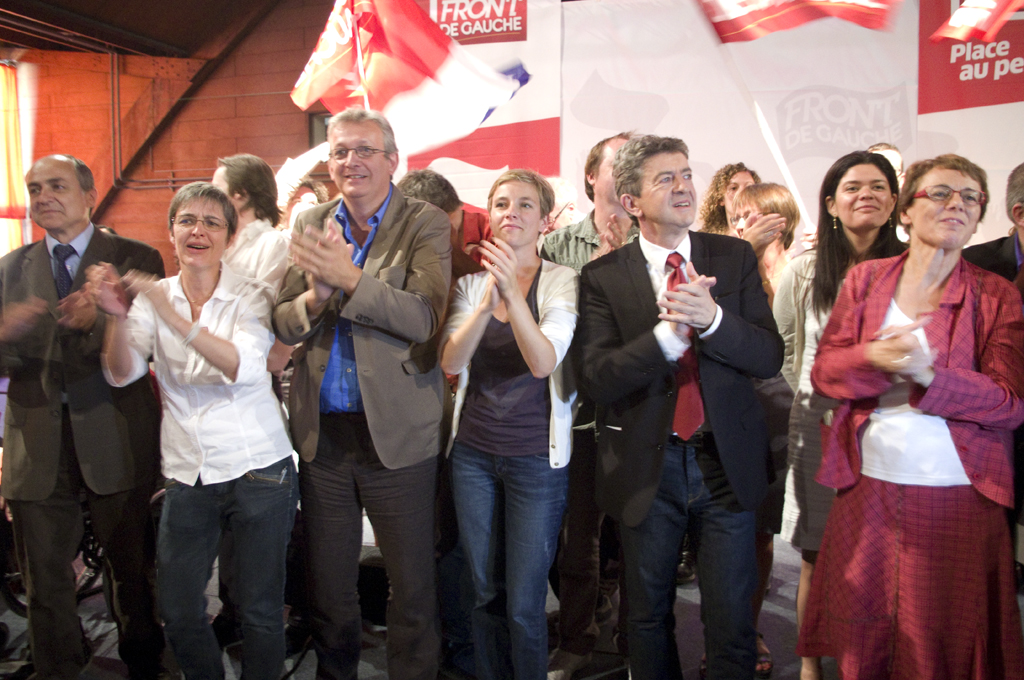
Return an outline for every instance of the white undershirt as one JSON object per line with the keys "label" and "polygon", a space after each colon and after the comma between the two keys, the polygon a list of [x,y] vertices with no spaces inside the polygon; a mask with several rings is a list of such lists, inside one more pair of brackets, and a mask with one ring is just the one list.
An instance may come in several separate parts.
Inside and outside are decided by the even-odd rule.
{"label": "white undershirt", "polygon": [[[911,384],[896,376],[893,386],[879,397],[879,405],[871,415],[862,438],[862,475],[895,483],[939,487],[966,485],[970,483],[944,418],[926,413],[909,405]],[[901,312],[894,299],[890,304],[882,328],[905,325],[914,321]],[[931,355],[924,328],[919,328],[913,333],[930,359]]]}

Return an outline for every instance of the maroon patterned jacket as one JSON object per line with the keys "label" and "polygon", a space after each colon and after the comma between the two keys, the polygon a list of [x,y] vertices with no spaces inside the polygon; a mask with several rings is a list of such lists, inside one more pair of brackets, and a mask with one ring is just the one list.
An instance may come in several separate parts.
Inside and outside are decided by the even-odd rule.
{"label": "maroon patterned jacket", "polygon": [[[968,477],[979,492],[1000,505],[1013,507],[1012,431],[1024,420],[1024,324],[1019,293],[1010,282],[961,259],[953,270],[939,306],[925,330],[933,357],[935,378],[928,389],[916,385],[911,394],[911,405],[925,412],[945,418]],[[878,396],[890,387],[889,375],[872,367],[865,357],[865,346],[881,327],[908,255],[865,262],[849,270],[819,346],[811,376],[815,392],[844,401],[834,412],[830,426],[822,424],[823,460],[816,478],[821,484],[841,490],[853,486],[861,477],[860,439],[871,412],[878,406]]]}

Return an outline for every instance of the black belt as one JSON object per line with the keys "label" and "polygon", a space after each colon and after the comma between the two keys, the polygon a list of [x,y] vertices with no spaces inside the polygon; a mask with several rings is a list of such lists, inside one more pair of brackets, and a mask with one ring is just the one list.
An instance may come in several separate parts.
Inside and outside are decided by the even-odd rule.
{"label": "black belt", "polygon": [[715,445],[712,431],[697,431],[688,439],[683,439],[674,433],[669,436],[666,444],[678,447],[691,446],[699,450]]}

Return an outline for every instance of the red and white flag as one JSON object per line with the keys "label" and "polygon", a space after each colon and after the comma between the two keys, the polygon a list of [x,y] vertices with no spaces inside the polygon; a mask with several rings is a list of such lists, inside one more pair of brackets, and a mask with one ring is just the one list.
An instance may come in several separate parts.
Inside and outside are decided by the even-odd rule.
{"label": "red and white flag", "polygon": [[992,42],[1001,28],[1010,18],[1014,12],[1024,7],[1024,0],[964,0],[960,6],[950,17],[929,39],[934,43],[946,38],[962,41],[979,39],[985,42]]}
{"label": "red and white flag", "polygon": [[297,106],[306,109],[319,99],[333,113],[352,106],[365,106],[385,113],[394,129],[399,147],[406,155],[422,152],[462,138],[476,130],[493,109],[509,100],[529,77],[519,64],[502,73],[486,65],[448,37],[414,0],[338,0],[314,52],[297,82],[291,96]]}
{"label": "red and white flag", "polygon": [[772,32],[793,28],[814,20],[827,17],[840,18],[870,29],[884,29],[889,27],[895,10],[901,0],[701,0],[701,5],[723,43],[755,40]]}

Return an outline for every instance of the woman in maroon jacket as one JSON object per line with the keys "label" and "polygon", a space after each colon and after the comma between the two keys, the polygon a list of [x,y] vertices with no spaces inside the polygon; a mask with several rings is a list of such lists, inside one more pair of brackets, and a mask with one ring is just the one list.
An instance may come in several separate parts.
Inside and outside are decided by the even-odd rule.
{"label": "woman in maroon jacket", "polygon": [[1010,455],[1011,432],[1024,418],[1024,326],[1019,295],[1011,284],[962,260],[959,254],[985,212],[986,172],[960,156],[946,155],[910,166],[897,209],[910,234],[910,250],[896,258],[866,262],[849,271],[821,341],[811,377],[816,392],[843,401],[824,421],[823,461],[817,480],[839,491],[827,523],[798,647],[800,656],[834,656],[843,678],[1024,678],[1024,640],[1017,603],[1005,508],[1013,503],[1013,473]]}

